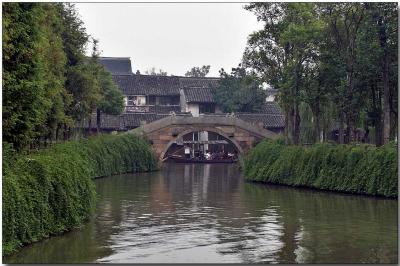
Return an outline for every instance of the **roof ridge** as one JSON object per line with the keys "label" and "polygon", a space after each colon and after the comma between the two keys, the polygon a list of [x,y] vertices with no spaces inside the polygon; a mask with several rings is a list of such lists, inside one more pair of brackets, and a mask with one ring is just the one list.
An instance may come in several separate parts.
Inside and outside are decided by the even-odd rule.
{"label": "roof ridge", "polygon": [[246,112],[248,113],[242,113],[238,112],[235,114],[244,115],[260,115],[258,116],[265,115],[280,116],[284,116],[283,114],[271,113],[252,113]]}
{"label": "roof ridge", "polygon": [[177,77],[187,79],[222,79],[219,77],[193,77],[179,76],[175,76]]}
{"label": "roof ridge", "polygon": [[100,59],[112,59],[116,60],[125,59],[130,59],[130,57],[97,57]]}

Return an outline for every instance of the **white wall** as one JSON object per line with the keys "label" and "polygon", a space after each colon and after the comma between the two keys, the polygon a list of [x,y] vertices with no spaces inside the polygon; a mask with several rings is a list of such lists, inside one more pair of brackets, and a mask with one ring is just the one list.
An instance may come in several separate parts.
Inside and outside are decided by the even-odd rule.
{"label": "white wall", "polygon": [[266,97],[266,102],[271,102],[275,101],[275,95],[268,95],[270,96]]}
{"label": "white wall", "polygon": [[199,104],[192,103],[188,103],[187,105],[186,112],[191,112],[193,117],[199,117]]}
{"label": "white wall", "polygon": [[[199,134],[199,140],[202,141],[208,141],[208,132],[206,131],[200,131]],[[207,151],[209,147],[208,148],[208,144],[204,144],[204,150]]]}
{"label": "white wall", "polygon": [[187,106],[185,96],[183,89],[180,89],[180,100],[181,112],[187,112]]}

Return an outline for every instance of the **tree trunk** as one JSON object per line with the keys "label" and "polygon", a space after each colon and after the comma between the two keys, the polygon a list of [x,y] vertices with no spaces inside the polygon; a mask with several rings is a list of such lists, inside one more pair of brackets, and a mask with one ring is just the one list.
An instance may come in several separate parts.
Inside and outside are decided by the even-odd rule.
{"label": "tree trunk", "polygon": [[297,145],[299,144],[300,134],[300,119],[299,108],[299,104],[297,103],[296,102],[293,111],[294,111],[293,124],[293,142],[296,146]]}
{"label": "tree trunk", "polygon": [[58,124],[56,128],[55,137],[55,143],[59,142],[58,141],[59,136],[60,124]]}
{"label": "tree trunk", "polygon": [[97,113],[96,117],[97,121],[96,120],[97,124],[97,134],[101,133],[100,132],[101,126],[101,114],[100,109],[97,109],[96,112]]}
{"label": "tree trunk", "polygon": [[68,134],[67,130],[68,128],[67,124],[64,124],[64,133],[63,131],[64,135],[64,141],[68,140]]}
{"label": "tree trunk", "polygon": [[92,119],[90,115],[88,123],[88,136],[92,135],[91,134],[91,129]]}
{"label": "tree trunk", "polygon": [[378,117],[378,114],[376,119],[375,117],[375,145],[377,146],[381,146],[382,144],[382,129],[381,116],[380,113]]}
{"label": "tree trunk", "polygon": [[314,125],[315,142],[317,143],[321,142],[321,138],[320,133],[321,135],[319,121],[320,120],[319,117],[319,115],[315,115],[315,127]]}
{"label": "tree trunk", "polygon": [[[313,114],[315,118],[314,122],[314,126],[315,142],[317,143],[321,142],[320,131],[320,111],[319,104],[317,103],[314,109],[314,110]],[[319,101],[319,99],[316,100]]]}
{"label": "tree trunk", "polygon": [[381,146],[382,144],[382,106],[381,93],[377,84],[371,83],[372,106],[373,114],[373,123],[375,130],[375,137],[374,142],[376,146]]}
{"label": "tree trunk", "polygon": [[389,82],[389,78],[388,59],[386,54],[385,57],[384,61],[383,77],[383,88],[384,92],[383,103],[383,138],[384,144],[388,143],[390,139],[390,99]]}
{"label": "tree trunk", "polygon": [[388,52],[387,41],[386,26],[383,17],[380,17],[378,23],[380,27],[379,32],[379,37],[380,45],[383,50],[383,69],[382,67],[383,97],[383,142],[384,144],[388,143],[390,138],[390,99],[389,76],[389,57]]}
{"label": "tree trunk", "polygon": [[339,142],[340,144],[344,144],[344,116],[342,111],[340,112],[339,129],[339,137],[338,135]]}
{"label": "tree trunk", "polygon": [[295,114],[293,104],[291,104],[289,108],[288,115],[288,144],[293,144],[294,140],[294,118]]}
{"label": "tree trunk", "polygon": [[289,124],[290,126],[289,111],[287,110],[285,110],[285,122],[284,135],[286,144],[289,144],[290,143],[289,136]]}

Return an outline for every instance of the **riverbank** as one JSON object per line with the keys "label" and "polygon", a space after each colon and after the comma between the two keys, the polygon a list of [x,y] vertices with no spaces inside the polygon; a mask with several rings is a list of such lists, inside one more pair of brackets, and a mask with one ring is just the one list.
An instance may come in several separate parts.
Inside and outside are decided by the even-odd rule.
{"label": "riverbank", "polygon": [[394,197],[398,196],[398,178],[397,149],[393,144],[377,147],[370,145],[349,145],[319,144],[308,147],[289,145],[285,145],[282,140],[272,141],[268,140],[259,144],[244,158],[243,163],[244,174],[247,180],[301,187],[307,187],[319,189],[377,196]]}
{"label": "riverbank", "polygon": [[155,170],[157,166],[156,159],[151,151],[150,146],[143,138],[130,134],[123,135],[104,135],[92,137],[86,140],[72,141],[55,145],[49,148],[24,155],[13,153],[7,145],[3,145],[3,194],[2,198],[3,208],[3,249],[3,255],[9,254],[22,246],[42,239],[52,235],[56,235],[80,226],[89,218],[95,204],[96,196],[95,187],[92,178],[130,172],[142,172]]}

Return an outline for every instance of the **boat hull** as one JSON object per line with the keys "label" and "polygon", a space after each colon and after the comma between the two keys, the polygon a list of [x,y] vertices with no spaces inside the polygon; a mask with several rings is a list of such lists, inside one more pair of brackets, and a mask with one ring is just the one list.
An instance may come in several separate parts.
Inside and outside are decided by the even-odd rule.
{"label": "boat hull", "polygon": [[206,164],[225,163],[236,163],[237,161],[238,160],[232,159],[215,159],[211,160],[193,159],[180,158],[174,157],[170,157],[169,160],[178,163],[201,163]]}

